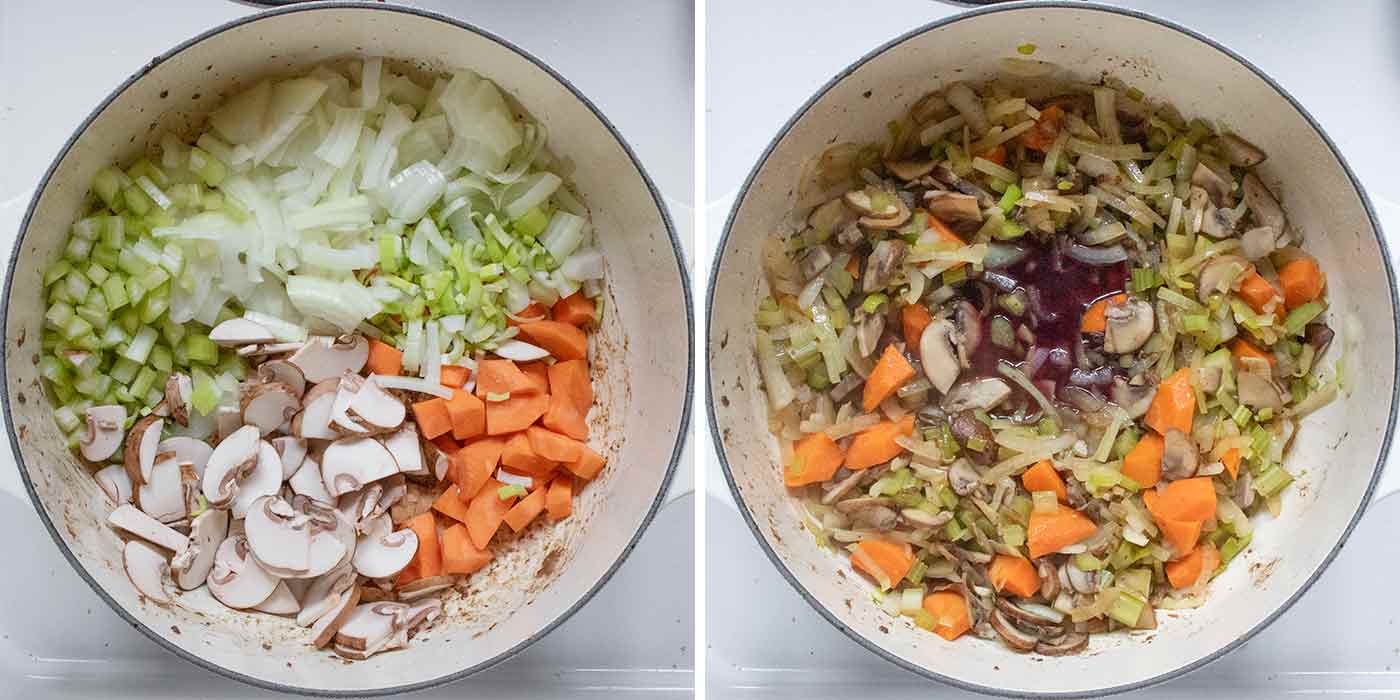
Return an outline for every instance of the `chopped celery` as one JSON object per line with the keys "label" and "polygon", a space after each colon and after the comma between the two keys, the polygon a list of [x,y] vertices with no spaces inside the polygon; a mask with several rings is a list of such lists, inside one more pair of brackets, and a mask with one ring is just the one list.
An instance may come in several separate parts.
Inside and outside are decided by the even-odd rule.
{"label": "chopped celery", "polygon": [[221,393],[211,376],[205,371],[195,367],[192,371],[192,384],[191,403],[196,412],[202,415],[209,415],[218,404]]}
{"label": "chopped celery", "polygon": [[1267,498],[1277,493],[1293,481],[1293,476],[1280,467],[1275,465],[1270,467],[1254,480],[1253,487],[1261,496]]}
{"label": "chopped celery", "polygon": [[1146,605],[1146,599],[1131,591],[1118,590],[1117,597],[1107,613],[1111,618],[1126,626],[1135,627]]}
{"label": "chopped celery", "polygon": [[1075,556],[1073,560],[1075,566],[1083,571],[1096,571],[1103,568],[1103,562],[1093,555],[1086,553],[1082,553]]}
{"label": "chopped celery", "polygon": [[1004,214],[1009,215],[1017,202],[1022,198],[1022,190],[1019,185],[1012,183],[1007,186],[1003,195],[999,201],[998,206]]}
{"label": "chopped celery", "polygon": [[149,367],[142,367],[131,384],[130,389],[131,393],[136,396],[141,396],[147,393],[152,387],[157,377],[156,371]]}
{"label": "chopped celery", "polygon": [[185,337],[184,347],[190,361],[213,365],[218,361],[218,346],[205,335],[197,334],[190,334]]}
{"label": "chopped celery", "polygon": [[500,500],[507,500],[513,497],[522,497],[528,494],[526,490],[521,484],[511,484],[497,488],[497,495]]}

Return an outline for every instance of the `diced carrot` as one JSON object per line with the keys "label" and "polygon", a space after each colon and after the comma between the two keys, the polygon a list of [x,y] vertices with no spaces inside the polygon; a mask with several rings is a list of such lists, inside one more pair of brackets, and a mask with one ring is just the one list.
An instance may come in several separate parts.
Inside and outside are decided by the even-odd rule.
{"label": "diced carrot", "polygon": [[882,540],[865,540],[856,544],[851,553],[851,560],[854,567],[875,579],[883,590],[888,590],[897,585],[908,573],[914,561],[913,549],[907,542],[894,542]]}
{"label": "diced carrot", "polygon": [[551,522],[556,522],[568,517],[572,511],[573,476],[566,474],[560,474],[549,483],[546,499],[546,511]]}
{"label": "diced carrot", "polygon": [[1204,522],[1197,520],[1174,520],[1153,517],[1162,534],[1163,538],[1177,553],[1188,552],[1195,548]]}
{"label": "diced carrot", "polygon": [[1268,304],[1279,299],[1280,295],[1276,289],[1262,276],[1255,270],[1241,282],[1238,294],[1256,313],[1264,313]]}
{"label": "diced carrot", "polygon": [[547,492],[547,487],[537,487],[526,497],[514,505],[505,515],[504,522],[515,532],[519,532],[529,525],[545,508]]}
{"label": "diced carrot", "polygon": [[581,291],[561,299],[553,306],[552,313],[554,320],[579,327],[595,322],[595,305],[593,301],[584,296]]}
{"label": "diced carrot", "polygon": [[853,255],[848,261],[845,267],[846,272],[851,275],[853,279],[859,280],[860,276],[861,266],[861,261],[859,257]]}
{"label": "diced carrot", "polygon": [[534,450],[526,432],[522,431],[509,436],[501,456],[501,465],[508,468],[513,472],[531,476],[547,474],[553,470],[557,462],[546,458],[540,455]]}
{"label": "diced carrot", "polygon": [[485,418],[485,404],[481,399],[463,389],[454,389],[452,398],[445,402],[452,425],[452,437],[457,440],[467,440],[482,435],[486,431]]}
{"label": "diced carrot", "polygon": [[459,498],[466,503],[475,497],[494,472],[506,445],[506,439],[498,437],[478,438],[450,456],[452,467],[455,473],[454,482],[459,487]]}
{"label": "diced carrot", "polygon": [[439,547],[436,521],[432,512],[428,511],[421,514],[408,521],[407,527],[414,532],[418,540],[418,546],[414,559],[414,563],[420,576],[426,578],[440,575],[442,571],[441,551]]}
{"label": "diced carrot", "polygon": [[1055,552],[1089,538],[1097,532],[1097,528],[1091,520],[1074,509],[1061,504],[1055,513],[1031,512],[1027,534],[1027,542],[1031,558],[1035,559]]}
{"label": "diced carrot", "polygon": [[1277,271],[1282,288],[1286,308],[1291,309],[1319,298],[1325,285],[1325,277],[1312,257],[1300,257],[1289,262]]}
{"label": "diced carrot", "polygon": [[887,345],[879,361],[866,379],[863,396],[862,405],[865,411],[869,412],[874,410],[900,387],[915,375],[915,370],[899,350],[892,345]]}
{"label": "diced carrot", "polygon": [[366,362],[366,368],[369,373],[390,376],[397,376],[401,374],[402,366],[402,352],[392,346],[379,340],[371,338],[369,342],[368,358]]}
{"label": "diced carrot", "polygon": [[451,388],[459,388],[463,387],[470,377],[471,373],[470,369],[462,366],[454,365],[441,365],[440,383],[444,386]]}
{"label": "diced carrot", "polygon": [[1221,456],[1221,461],[1227,472],[1231,475],[1232,479],[1238,479],[1238,472],[1242,457],[1240,450],[1232,447],[1224,452]]}
{"label": "diced carrot", "polygon": [[582,330],[575,326],[558,321],[546,320],[522,324],[518,327],[520,339],[542,348],[559,360],[587,359],[587,336]]}
{"label": "diced carrot", "polygon": [[1041,585],[1040,578],[1034,566],[1027,560],[1018,556],[1003,555],[995,556],[989,568],[990,579],[997,591],[1005,591],[1021,597],[1030,597],[1037,593]]}
{"label": "diced carrot", "polygon": [[1124,458],[1122,473],[1144,489],[1155,486],[1160,479],[1164,449],[1164,438],[1154,433],[1145,433]]}
{"label": "diced carrot", "polygon": [[1183,557],[1165,564],[1165,572],[1172,587],[1178,589],[1190,587],[1195,584],[1202,574],[1204,561],[1204,546],[1193,549]]}
{"label": "diced carrot", "polygon": [[972,628],[966,602],[962,595],[952,590],[944,590],[927,595],[923,602],[923,609],[933,616],[935,621],[934,633],[946,640],[953,641]]}
{"label": "diced carrot", "polygon": [[411,563],[403,569],[400,572],[394,581],[394,588],[400,588],[421,578],[422,578],[415,561]]}
{"label": "diced carrot", "polygon": [[487,435],[501,435],[524,430],[542,416],[549,406],[550,398],[548,394],[532,394],[520,396],[512,396],[504,401],[485,401]]}
{"label": "diced carrot", "polygon": [[464,524],[467,520],[467,510],[466,499],[460,498],[457,485],[452,485],[441,493],[431,508],[446,517]]}
{"label": "diced carrot", "polygon": [[587,414],[593,402],[593,394],[587,362],[582,359],[555,363],[548,368],[548,379],[551,390],[549,406],[541,422],[545,427],[581,441],[588,439]]}
{"label": "diced carrot", "polygon": [[541,361],[520,363],[518,367],[528,380],[533,391],[542,394],[550,393],[548,375],[548,365]]}
{"label": "diced carrot", "polygon": [[1028,148],[1038,151],[1045,152],[1049,150],[1058,136],[1065,114],[1062,108],[1057,105],[1053,105],[1041,111],[1033,127],[1019,136],[1019,141]]}
{"label": "diced carrot", "polygon": [[914,417],[910,413],[897,422],[887,421],[875,425],[855,435],[848,448],[844,465],[849,469],[856,470],[864,469],[887,462],[900,454],[904,449],[895,442],[898,437],[912,435],[914,428]]}
{"label": "diced carrot", "polygon": [[550,320],[550,315],[549,308],[538,302],[533,301],[515,316],[527,320],[519,321],[507,317],[507,326],[519,326],[525,323],[542,320]]}
{"label": "diced carrot", "polygon": [[1150,512],[1155,516],[1167,520],[1202,521],[1215,517],[1217,497],[1211,477],[1194,477],[1170,482],[1165,489],[1160,492],[1154,489],[1143,491],[1144,502]]}
{"label": "diced carrot", "polygon": [[474,545],[465,526],[459,523],[447,528],[442,534],[442,554],[443,572],[449,574],[467,575],[475,572],[486,566],[494,558],[491,551]]}
{"label": "diced carrot", "polygon": [[1234,357],[1238,360],[1245,358],[1255,358],[1264,360],[1268,362],[1270,366],[1275,365],[1277,361],[1275,356],[1271,353],[1265,352],[1250,342],[1242,338],[1235,338],[1229,345],[1230,350]]}
{"label": "diced carrot", "polygon": [[1081,333],[1101,333],[1105,331],[1106,325],[1106,311],[1109,304],[1116,305],[1126,302],[1128,298],[1126,294],[1118,293],[1099,299],[1088,306],[1081,317]]}
{"label": "diced carrot", "polygon": [[1195,392],[1191,380],[1192,371],[1188,368],[1181,368],[1159,383],[1157,391],[1145,416],[1145,423],[1164,437],[1168,430],[1175,428],[1187,434],[1191,434],[1195,408]]}
{"label": "diced carrot", "polygon": [[1022,473],[1022,484],[1029,491],[1055,491],[1058,500],[1063,503],[1068,503],[1067,487],[1049,459],[1043,459]]}
{"label": "diced carrot", "polygon": [[539,426],[531,426],[525,432],[531,447],[536,454],[545,459],[560,463],[577,461],[582,455],[583,444],[576,440]]}
{"label": "diced carrot", "polygon": [[488,479],[487,484],[469,501],[466,525],[471,542],[479,549],[485,549],[503,521],[505,515],[518,499],[514,495],[502,500],[497,492],[504,484],[494,479]]}
{"label": "diced carrot", "polygon": [[606,458],[586,445],[581,444],[579,458],[572,462],[567,462],[563,465],[577,477],[587,480],[593,480],[606,464]]}
{"label": "diced carrot", "polygon": [[476,393],[478,397],[485,398],[490,394],[502,395],[507,394],[514,396],[538,392],[538,385],[525,375],[513,361],[500,359],[488,359],[478,363]]}
{"label": "diced carrot", "polygon": [[449,433],[453,428],[446,401],[438,396],[431,399],[411,404],[420,435],[430,440],[439,436]]}
{"label": "diced carrot", "polygon": [[[923,209],[919,209],[918,212],[926,215],[925,219],[931,232],[938,237],[938,243],[953,244],[957,247],[962,247],[967,244],[945,223]],[[954,263],[947,267],[948,271],[956,270],[966,265],[966,262],[960,261]]]}
{"label": "diced carrot", "polygon": [[[462,444],[455,440],[449,432],[431,439],[431,441],[438,450],[444,454],[450,456],[462,448]],[[452,478],[449,471],[449,479]]]}
{"label": "diced carrot", "polygon": [[921,304],[906,304],[901,311],[901,317],[903,333],[907,346],[911,348],[918,348],[923,332],[932,321],[932,316],[926,307]]}
{"label": "diced carrot", "polygon": [[825,481],[831,478],[840,467],[845,457],[837,443],[825,433],[818,432],[805,436],[795,443],[792,456],[784,470],[784,483],[791,488]]}
{"label": "diced carrot", "polygon": [[979,154],[983,158],[998,165],[1005,165],[1007,157],[1007,149],[1004,142]]}

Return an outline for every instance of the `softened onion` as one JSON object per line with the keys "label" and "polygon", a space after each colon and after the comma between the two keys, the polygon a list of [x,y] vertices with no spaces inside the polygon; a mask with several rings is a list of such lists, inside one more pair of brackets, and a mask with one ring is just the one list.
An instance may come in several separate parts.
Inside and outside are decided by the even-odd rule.
{"label": "softened onion", "polygon": [[1114,245],[1098,247],[1087,246],[1075,243],[1069,246],[1066,254],[1071,258],[1079,262],[1093,266],[1105,266],[1123,262],[1128,259],[1127,251],[1120,245]]}

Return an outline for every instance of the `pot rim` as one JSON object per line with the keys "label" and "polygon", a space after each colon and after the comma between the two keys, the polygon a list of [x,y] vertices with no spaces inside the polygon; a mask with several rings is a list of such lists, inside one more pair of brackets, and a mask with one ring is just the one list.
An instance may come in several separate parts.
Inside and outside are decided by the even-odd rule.
{"label": "pot rim", "polygon": [[[426,690],[458,681],[509,659],[553,631],[594,598],[632,552],[664,503],[681,458],[691,415],[694,388],[695,322],[690,280],[683,249],[670,214],[657,187],[633,149],[606,115],[568,79],[541,59],[507,39],[468,22],[436,12],[418,8],[361,1],[333,0],[295,5],[253,13],[220,24],[183,41],[149,61],[109,93],[76,128],[45,171],[23,216],[7,268],[7,276],[0,308],[0,329],[7,326],[15,270],[33,215],[57,168],[93,122],[115,99],[165,61],[214,36],[248,24],[289,14],[335,9],[402,13],[441,22],[483,37],[517,54],[559,83],[600,121],[639,173],[662,220],[673,252],[681,283],[687,332],[686,375],[684,402],[663,481],[634,534],[606,571],[568,608],[529,637],[487,660],[450,674],[415,683],[354,690],[328,690],[263,680],[225,667],[171,643],[128,612],[100,586],[62,539],[31,482],[14,426],[8,390],[0,394],[0,404],[7,426],[8,437],[26,492],[54,542],[81,578],[117,615],[165,650],[215,674],[256,687],[284,693],[335,698],[386,696]],[[0,346],[0,384],[8,385],[7,346]]]}
{"label": "pot rim", "polygon": [[[1392,306],[1392,334],[1398,340],[1390,403],[1392,410],[1400,400],[1400,308],[1395,303],[1397,283],[1383,231],[1367,193],[1333,140],[1296,98],[1258,66],[1215,39],[1168,19],[1134,9],[1114,7],[1091,2],[1056,0],[1024,0],[971,10],[930,22],[904,33],[867,52],[832,77],[796,110],[765,148],[739,190],[724,227],[710,273],[706,302],[706,329],[712,329],[718,273],[737,215],[755,180],[778,145],[817,102],[834,87],[869,62],[901,44],[926,33],[973,17],[1044,7],[1108,13],[1147,21],[1202,43],[1242,65],[1287,101],[1303,118],[1337,160],[1361,202],[1380,248]],[[1370,504],[1387,459],[1397,420],[1394,411],[1389,412],[1380,449],[1361,503],[1332,548],[1297,590],[1261,621],[1234,640],[1189,663],[1148,678],[1109,687],[1065,692],[1023,692],[959,680],[902,658],[845,624],[839,617],[810,594],[768,542],[746,506],[730,467],[716,416],[715,400],[709,390],[713,385],[713,364],[706,362],[707,411],[712,438],[726,482],[742,516],[764,553],[798,594],[829,623],[869,651],[899,667],[929,679],[975,693],[1012,698],[1088,698],[1128,692],[1163,683],[1207,665],[1244,644],[1292,607],[1314,584],[1342,548]]]}

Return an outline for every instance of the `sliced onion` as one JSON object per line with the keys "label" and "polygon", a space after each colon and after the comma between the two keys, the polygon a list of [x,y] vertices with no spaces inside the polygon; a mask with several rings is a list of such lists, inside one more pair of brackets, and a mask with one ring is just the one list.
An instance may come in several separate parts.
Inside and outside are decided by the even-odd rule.
{"label": "sliced onion", "polygon": [[397,389],[429,394],[447,399],[452,398],[453,390],[438,383],[432,383],[423,378],[408,376],[393,376],[373,374],[369,377],[382,387],[388,389]]}
{"label": "sliced onion", "polygon": [[1091,266],[1105,266],[1123,262],[1128,259],[1127,251],[1120,245],[1115,245],[1100,247],[1087,246],[1075,243],[1069,246],[1067,254],[1070,258]]}
{"label": "sliced onion", "polygon": [[1022,261],[1028,254],[1028,250],[1022,247],[1004,243],[990,242],[987,246],[987,251],[983,261],[984,270],[996,270],[1011,267]]}

